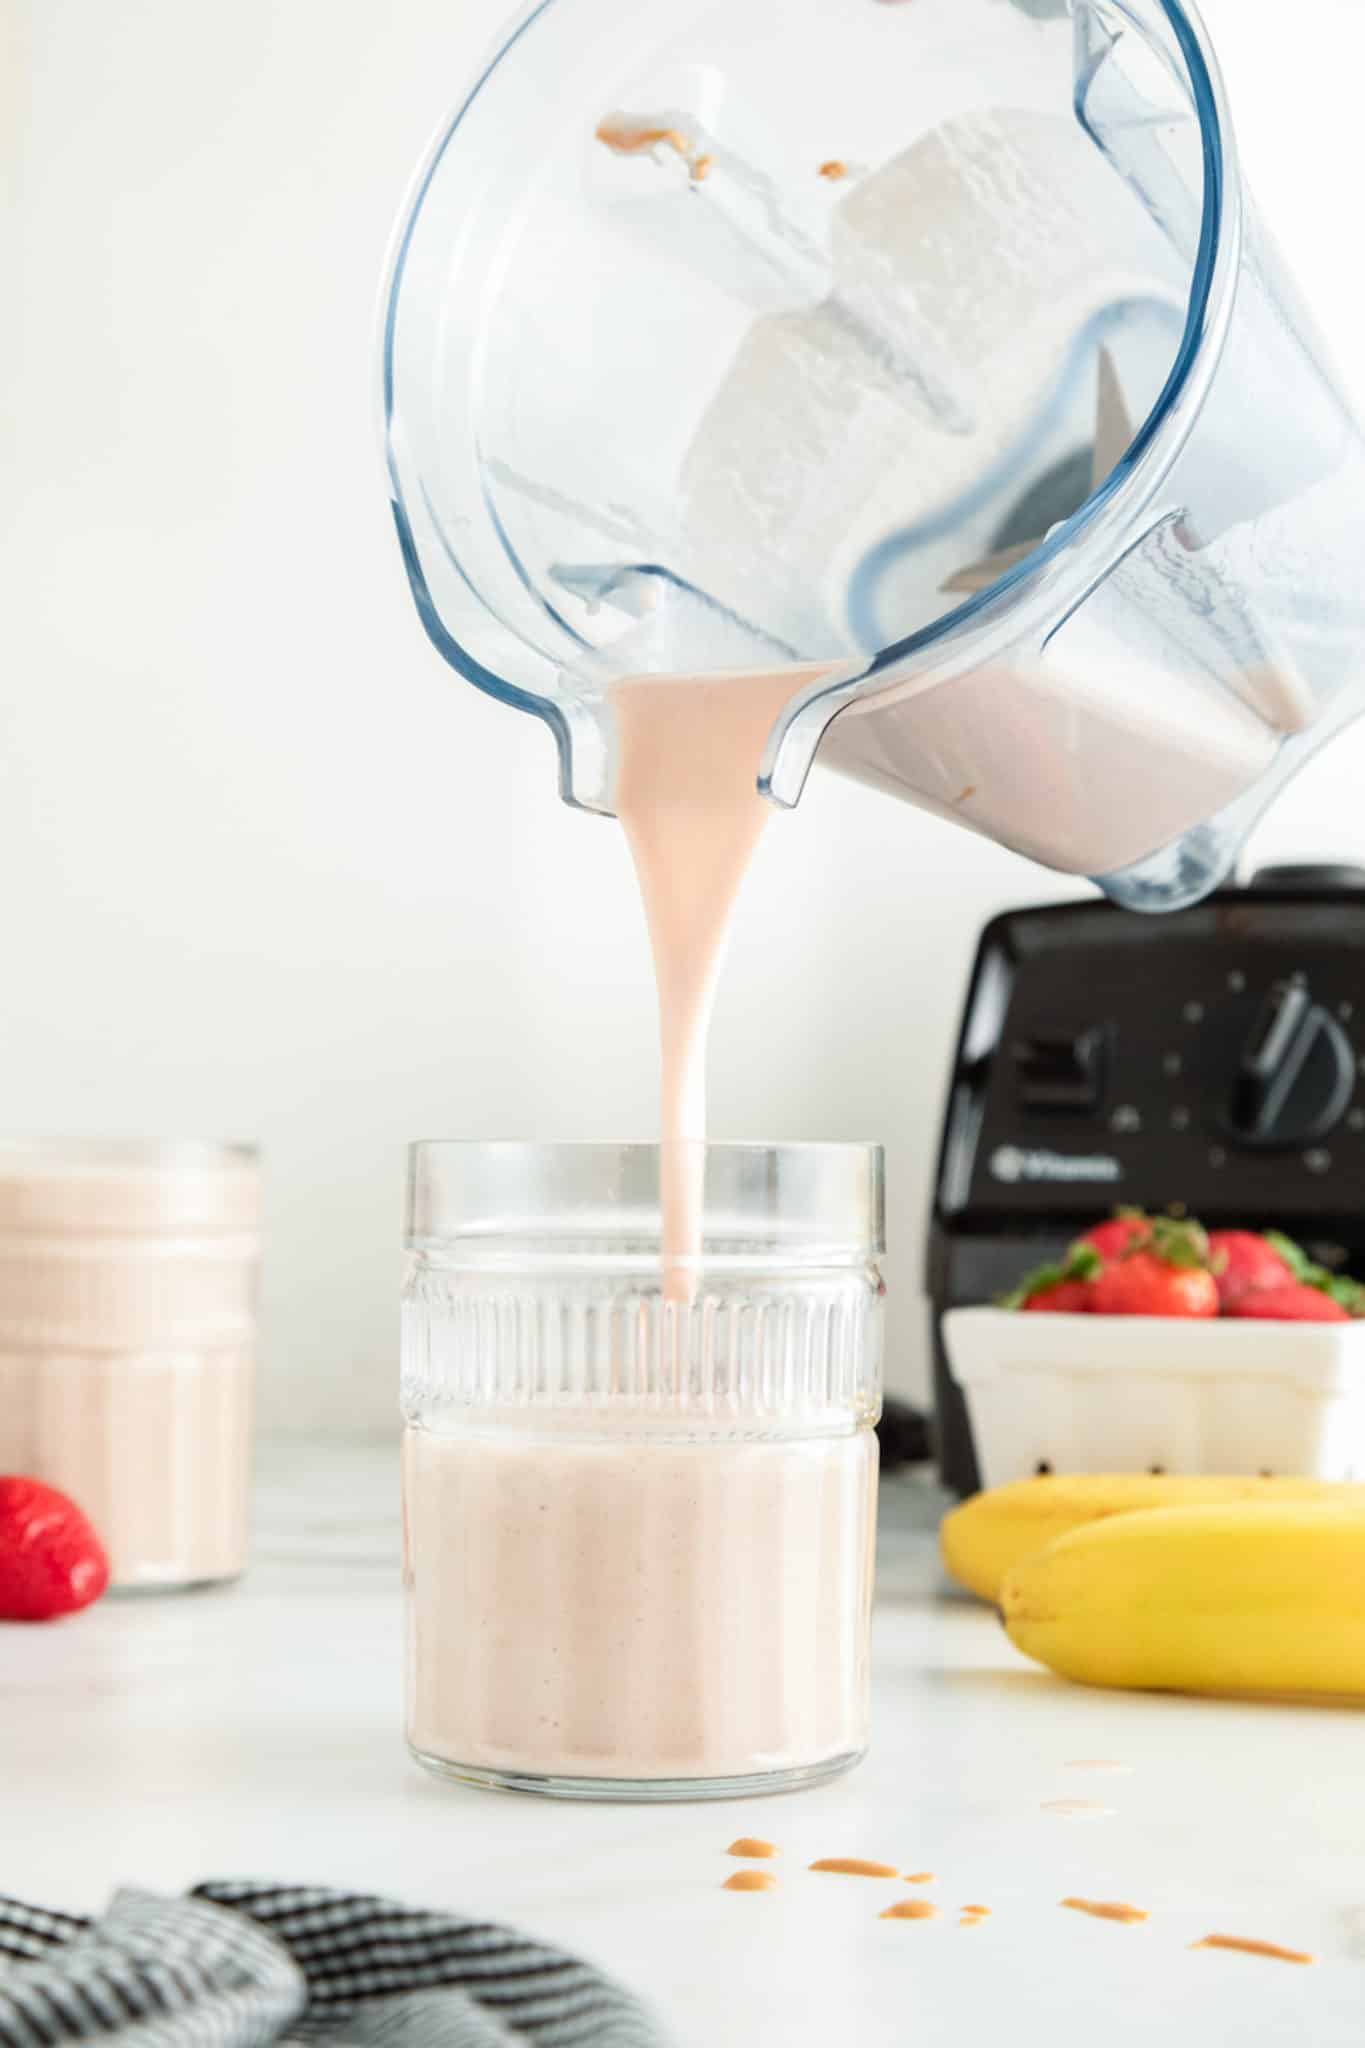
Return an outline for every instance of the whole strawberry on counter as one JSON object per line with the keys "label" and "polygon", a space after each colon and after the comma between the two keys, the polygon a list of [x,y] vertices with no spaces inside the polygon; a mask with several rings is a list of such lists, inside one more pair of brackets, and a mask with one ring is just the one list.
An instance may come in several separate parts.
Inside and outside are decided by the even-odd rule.
{"label": "whole strawberry on counter", "polygon": [[36,1479],[0,1476],[0,1621],[46,1621],[76,1612],[98,1599],[109,1585],[109,1562],[102,1543],[82,1511],[66,1495]]}
{"label": "whole strawberry on counter", "polygon": [[1103,1315],[1193,1318],[1213,1318],[1219,1314],[1219,1285],[1210,1266],[1208,1237],[1199,1225],[1160,1218],[1153,1220],[1148,1237],[1135,1239],[1123,1254],[1105,1267],[1093,1284],[1090,1296],[1090,1312]]}

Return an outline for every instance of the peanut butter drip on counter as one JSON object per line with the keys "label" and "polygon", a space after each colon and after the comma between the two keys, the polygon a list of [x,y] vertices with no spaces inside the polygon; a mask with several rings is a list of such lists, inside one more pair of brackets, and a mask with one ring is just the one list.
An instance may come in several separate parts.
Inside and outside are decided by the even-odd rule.
{"label": "peanut butter drip on counter", "polygon": [[962,1915],[978,1919],[990,1917],[992,1908],[982,1905],[967,1904],[961,1908]]}
{"label": "peanut butter drip on counter", "polygon": [[819,1859],[808,1866],[811,1871],[884,1879],[893,1879],[900,1876],[899,1868],[888,1864],[861,1859],[836,1857]]}
{"label": "peanut butter drip on counter", "polygon": [[1223,1950],[1278,1960],[1297,1965],[1312,1965],[1316,1959],[1310,1953],[1298,1951],[1267,1942],[1233,1936],[1213,1934],[1191,1945],[1194,1950]]}
{"label": "peanut butter drip on counter", "polygon": [[848,166],[844,161],[837,159],[830,159],[821,163],[819,167],[819,175],[824,179],[835,182],[845,179],[848,175]]}
{"label": "peanut butter drip on counter", "polygon": [[903,1881],[915,1884],[928,1884],[936,1881],[935,1874],[931,1872],[919,1872],[915,1873],[904,1873]]}
{"label": "peanut butter drip on counter", "polygon": [[885,1920],[922,1921],[939,1918],[939,1908],[930,1902],[919,1899],[905,1899],[890,1906],[878,1916]]}
{"label": "peanut butter drip on counter", "polygon": [[759,1838],[739,1837],[731,1844],[726,1852],[730,1856],[748,1859],[773,1857],[778,1853],[775,1845]]}
{"label": "peanut butter drip on counter", "polygon": [[734,1872],[724,1882],[722,1888],[736,1892],[751,1892],[770,1891],[778,1888],[778,1880],[773,1874],[765,1871],[745,1869]]}
{"label": "peanut butter drip on counter", "polygon": [[1127,1925],[1145,1922],[1150,1918],[1149,1913],[1126,1903],[1095,1901],[1069,1896],[1060,1902],[1063,1907],[1083,1913],[1095,1918]]}

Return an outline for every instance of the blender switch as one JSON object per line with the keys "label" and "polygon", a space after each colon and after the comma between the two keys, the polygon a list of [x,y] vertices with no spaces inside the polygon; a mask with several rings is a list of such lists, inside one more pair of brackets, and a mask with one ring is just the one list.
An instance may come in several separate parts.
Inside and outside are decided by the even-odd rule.
{"label": "blender switch", "polygon": [[1098,1110],[1104,1096],[1106,1032],[1098,1027],[1065,1037],[1030,1037],[1016,1042],[1012,1049],[1018,1107],[1035,1112],[1085,1112]]}

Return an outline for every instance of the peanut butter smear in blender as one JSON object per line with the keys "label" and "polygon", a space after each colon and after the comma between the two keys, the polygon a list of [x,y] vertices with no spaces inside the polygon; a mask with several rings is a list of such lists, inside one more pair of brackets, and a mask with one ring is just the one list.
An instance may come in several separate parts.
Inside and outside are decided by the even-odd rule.
{"label": "peanut butter smear in blender", "polygon": [[647,117],[637,117],[618,113],[604,117],[595,131],[595,138],[615,154],[629,156],[645,154],[660,146],[670,149],[686,164],[694,178],[703,180],[711,168],[712,160],[709,155],[699,154],[697,141],[685,133],[681,127]]}

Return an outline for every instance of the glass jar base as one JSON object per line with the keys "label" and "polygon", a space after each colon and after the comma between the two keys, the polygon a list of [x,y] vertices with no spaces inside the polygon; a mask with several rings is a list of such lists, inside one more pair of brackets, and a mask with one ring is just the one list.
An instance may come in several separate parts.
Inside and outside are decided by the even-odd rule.
{"label": "glass jar base", "polygon": [[796,1791],[816,1786],[855,1767],[866,1753],[865,1747],[849,1751],[804,1766],[727,1777],[641,1779],[567,1776],[515,1772],[462,1764],[422,1751],[409,1743],[409,1753],[423,1768],[446,1780],[492,1790],[531,1793],[558,1799],[622,1803],[658,1803],[749,1798]]}
{"label": "glass jar base", "polygon": [[137,1601],[175,1595],[202,1593],[228,1588],[238,1583],[244,1575],[243,1568],[226,1573],[185,1578],[175,1577],[134,1579],[110,1584],[104,1597],[120,1601]]}

